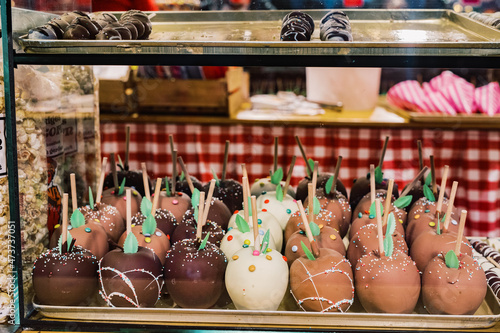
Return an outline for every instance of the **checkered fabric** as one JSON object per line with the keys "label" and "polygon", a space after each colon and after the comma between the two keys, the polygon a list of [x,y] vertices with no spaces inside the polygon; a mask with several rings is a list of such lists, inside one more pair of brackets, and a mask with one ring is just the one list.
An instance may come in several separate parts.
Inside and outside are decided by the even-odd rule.
{"label": "checkered fabric", "polygon": [[428,156],[435,155],[438,185],[441,181],[440,177],[444,165],[450,165],[447,187],[450,192],[452,181],[459,181],[456,206],[469,211],[465,235],[498,237],[500,233],[500,131],[459,130],[387,129],[313,127],[269,125],[244,125],[148,124],[129,124],[103,123],[101,127],[102,153],[106,157],[112,152],[118,152],[123,159],[125,152],[125,129],[128,124],[131,128],[130,153],[129,162],[131,169],[140,169],[140,162],[146,161],[150,177],[163,177],[171,174],[172,167],[168,136],[173,135],[179,155],[183,157],[190,174],[205,182],[212,178],[212,169],[221,177],[225,141],[230,139],[229,159],[226,178],[242,179],[241,164],[245,162],[251,180],[268,175],[273,163],[273,152],[274,136],[279,137],[279,165],[286,171],[293,155],[298,156],[291,184],[296,186],[305,173],[305,165],[294,137],[299,136],[309,158],[319,161],[320,172],[333,172],[338,155],[343,156],[340,178],[349,191],[355,178],[366,175],[370,163],[378,164],[379,156],[386,136],[390,136],[383,166],[384,178],[394,178],[400,190],[418,173],[417,140],[422,140],[425,165],[430,165]]}

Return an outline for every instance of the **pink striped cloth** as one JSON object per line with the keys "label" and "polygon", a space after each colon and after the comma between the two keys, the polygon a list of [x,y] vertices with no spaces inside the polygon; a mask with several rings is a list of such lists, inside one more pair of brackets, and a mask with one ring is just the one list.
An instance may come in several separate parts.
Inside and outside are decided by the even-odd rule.
{"label": "pink striped cloth", "polygon": [[478,112],[484,113],[490,116],[500,112],[500,87],[497,81],[483,87],[475,88],[473,84],[458,76],[449,71],[444,71],[440,75],[435,77],[428,82],[421,85],[418,81],[410,80],[401,82],[393,86],[387,93],[387,101],[397,107],[407,110],[425,113],[442,113],[450,115],[454,115],[458,113],[471,114]]}

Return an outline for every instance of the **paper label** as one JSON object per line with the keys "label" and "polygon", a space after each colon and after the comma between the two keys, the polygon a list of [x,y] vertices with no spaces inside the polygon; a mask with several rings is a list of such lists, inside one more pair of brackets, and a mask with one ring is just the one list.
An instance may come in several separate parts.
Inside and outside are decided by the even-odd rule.
{"label": "paper label", "polygon": [[66,154],[73,155],[71,154],[77,153],[78,149],[77,126],[77,120],[74,118],[64,118],[62,121],[63,140],[64,152]]}
{"label": "paper label", "polygon": [[62,118],[58,116],[53,116],[45,118],[46,128],[46,153],[47,157],[56,157],[62,155],[64,152],[64,147],[62,137],[63,129]]}

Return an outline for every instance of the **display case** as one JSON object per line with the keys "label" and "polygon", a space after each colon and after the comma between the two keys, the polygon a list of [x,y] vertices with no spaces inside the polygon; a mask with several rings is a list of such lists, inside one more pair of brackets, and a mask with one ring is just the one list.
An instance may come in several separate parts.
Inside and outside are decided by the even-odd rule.
{"label": "display case", "polygon": [[[136,329],[217,329],[222,330],[243,329],[290,330],[413,330],[417,329],[440,330],[496,330],[500,316],[500,305],[492,290],[488,289],[476,312],[466,315],[450,315],[428,314],[422,303],[407,314],[382,314],[364,311],[357,297],[349,311],[328,313],[305,312],[290,293],[278,301],[279,307],[271,310],[264,307],[258,310],[232,305],[228,298],[210,309],[181,308],[169,297],[162,294],[160,301],[154,308],[109,307],[100,299],[109,300],[106,290],[94,295],[88,306],[59,306],[39,303],[23,284],[23,235],[21,201],[22,194],[19,183],[19,156],[16,148],[19,135],[16,131],[16,101],[14,91],[14,67],[24,65],[118,65],[187,65],[258,66],[363,67],[440,67],[499,68],[500,31],[449,10],[345,10],[352,21],[355,41],[348,43],[319,41],[317,32],[312,41],[292,43],[279,41],[281,18],[290,11],[162,12],[152,18],[157,40],[137,41],[117,41],[31,40],[21,34],[39,23],[24,27],[23,31],[12,31],[13,18],[19,15],[37,18],[41,13],[12,10],[9,0],[1,2],[7,139],[7,152],[10,206],[9,230],[11,234],[9,251],[13,256],[12,262],[15,305],[15,321],[23,329],[107,330]],[[267,244],[262,251],[264,263],[284,260],[277,250],[265,256]],[[316,22],[329,11],[325,10],[306,10]],[[277,287],[269,283],[273,288],[257,303],[265,303],[271,298]],[[152,279],[150,284],[155,285],[163,276]],[[256,270],[255,264],[246,267],[251,272]],[[14,49],[14,42],[18,43],[19,48]],[[285,289],[289,288],[287,279]]]}

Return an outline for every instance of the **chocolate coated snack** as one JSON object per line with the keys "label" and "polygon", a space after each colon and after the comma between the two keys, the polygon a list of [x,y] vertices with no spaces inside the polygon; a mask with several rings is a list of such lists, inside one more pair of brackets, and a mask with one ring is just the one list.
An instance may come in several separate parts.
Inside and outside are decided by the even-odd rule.
{"label": "chocolate coated snack", "polygon": [[30,39],[56,39],[58,38],[56,33],[51,25],[44,25],[46,26],[42,26],[34,28],[29,30],[28,37]]}
{"label": "chocolate coated snack", "polygon": [[353,41],[349,19],[345,13],[341,11],[335,10],[326,14],[322,19],[320,25],[320,39],[324,41]]}
{"label": "chocolate coated snack", "polygon": [[309,41],[314,30],[314,23],[312,18],[308,14],[300,12],[291,12],[285,16],[283,20],[282,27],[280,35],[282,41]]}

